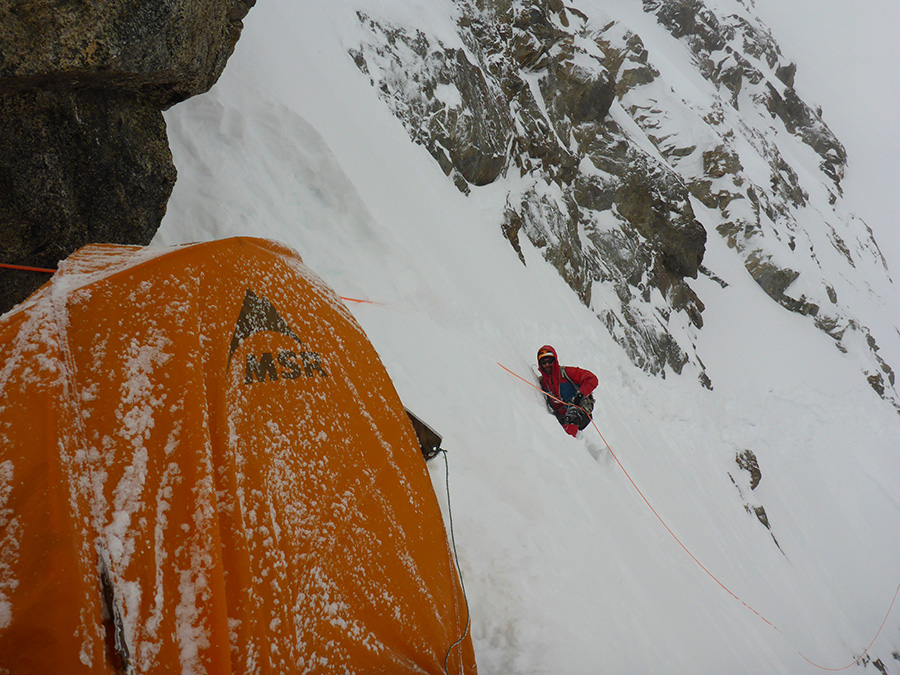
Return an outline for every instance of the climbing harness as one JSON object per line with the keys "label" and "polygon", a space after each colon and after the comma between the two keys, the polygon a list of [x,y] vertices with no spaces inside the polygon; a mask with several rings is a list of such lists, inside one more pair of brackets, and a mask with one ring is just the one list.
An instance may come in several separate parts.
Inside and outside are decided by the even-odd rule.
{"label": "climbing harness", "polygon": [[[595,421],[591,418],[591,424],[597,432],[608,451],[629,482],[653,514],[663,527],[682,549],[719,587],[772,628],[786,638],[789,638],[784,632],[762,614],[742,599],[714,575],[687,547],[678,537],[652,505],[625,468],[601,432]],[[820,665],[813,661],[797,649],[797,654],[814,668],[830,672],[838,672],[846,670],[856,665],[865,659],[869,651],[882,631],[900,594],[900,583],[897,588],[882,622],[875,635],[861,655],[845,666],[837,668],[831,668]],[[562,402],[561,400],[549,394],[539,387],[498,362],[498,366],[521,381],[553,399]]]}

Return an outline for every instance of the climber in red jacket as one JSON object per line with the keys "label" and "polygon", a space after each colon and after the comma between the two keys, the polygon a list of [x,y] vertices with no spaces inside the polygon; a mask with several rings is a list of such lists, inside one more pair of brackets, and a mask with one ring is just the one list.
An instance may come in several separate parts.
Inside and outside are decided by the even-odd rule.
{"label": "climber in red jacket", "polygon": [[592,393],[598,385],[598,378],[590,371],[572,366],[559,366],[556,350],[548,344],[538,350],[537,358],[541,375],[539,384],[546,395],[546,401],[549,409],[556,416],[566,433],[575,437],[578,431],[586,428],[591,421],[591,414],[594,403]]}

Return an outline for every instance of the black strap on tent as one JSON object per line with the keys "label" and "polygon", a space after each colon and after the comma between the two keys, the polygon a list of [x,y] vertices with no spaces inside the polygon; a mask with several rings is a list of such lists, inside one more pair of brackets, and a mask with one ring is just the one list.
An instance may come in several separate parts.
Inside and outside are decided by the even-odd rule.
{"label": "black strap on tent", "polygon": [[[448,523],[454,563],[456,567],[463,596],[466,612],[466,626],[462,635],[448,648],[444,662],[444,672],[449,675],[449,658],[452,651],[465,640],[470,630],[471,618],[469,605],[462,574],[458,559],[450,498],[449,473],[449,465],[447,457],[447,450],[441,447],[442,441],[442,436],[408,409],[404,408],[411,422],[419,443],[423,456],[427,462],[439,454],[443,456],[445,468],[445,487],[447,499]],[[462,664],[462,656],[459,663]]]}

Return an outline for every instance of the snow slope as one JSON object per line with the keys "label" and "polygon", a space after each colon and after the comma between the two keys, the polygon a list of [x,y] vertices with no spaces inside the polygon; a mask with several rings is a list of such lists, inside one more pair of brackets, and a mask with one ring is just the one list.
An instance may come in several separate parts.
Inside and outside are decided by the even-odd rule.
{"label": "snow slope", "polygon": [[[454,39],[448,1],[270,0],[255,7],[224,75],[210,93],[175,106],[166,116],[179,177],[156,245],[240,235],[272,237],[293,247],[339,294],[380,304],[348,303],[381,355],[405,404],[443,434],[449,457],[450,504],[441,460],[430,463],[435,488],[452,522],[472,614],[472,629],[480,671],[487,674],[692,673],[814,673],[851,664],[877,633],[900,581],[900,417],[867,386],[856,365],[810,322],[775,305],[751,279],[735,253],[712,234],[704,263],[727,287],[702,276],[693,286],[707,305],[698,350],[716,387],[708,392],[692,378],[654,379],[635,368],[600,323],[526,241],[524,267],[498,227],[511,177],[462,196],[423,148],[414,145],[346,54],[357,38],[356,8],[399,15]],[[539,394],[498,364],[530,380],[537,347],[554,343],[563,362],[592,369],[600,378],[595,428],[572,440],[546,412]],[[900,672],[900,611],[891,614],[870,652],[892,672]],[[750,448],[759,459],[763,480],[753,492],[734,455]],[[891,289],[875,303],[889,319],[900,306]],[[638,2],[617,0],[623,15],[641,24]],[[764,505],[771,527],[769,532],[744,505]],[[656,30],[648,19],[636,28],[649,45]]]}

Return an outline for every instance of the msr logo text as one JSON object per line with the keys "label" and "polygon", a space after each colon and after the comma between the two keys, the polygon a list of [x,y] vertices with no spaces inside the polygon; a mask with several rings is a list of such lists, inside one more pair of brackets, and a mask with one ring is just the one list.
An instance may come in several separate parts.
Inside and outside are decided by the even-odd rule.
{"label": "msr logo text", "polygon": [[302,351],[298,354],[293,351],[280,351],[275,355],[269,351],[258,356],[254,354],[248,354],[246,358],[245,375],[245,384],[282,379],[292,380],[302,376],[309,377],[329,377],[322,363],[321,356],[315,352]]}

